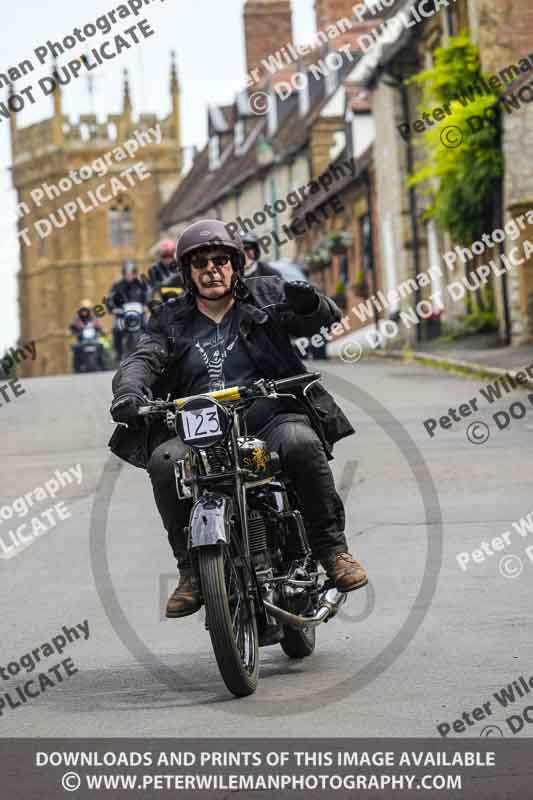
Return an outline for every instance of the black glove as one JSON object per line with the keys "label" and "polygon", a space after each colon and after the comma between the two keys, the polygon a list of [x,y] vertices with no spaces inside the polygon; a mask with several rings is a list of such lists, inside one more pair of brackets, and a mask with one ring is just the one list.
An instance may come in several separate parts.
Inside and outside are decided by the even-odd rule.
{"label": "black glove", "polygon": [[293,312],[297,314],[307,315],[312,313],[318,308],[319,302],[319,298],[314,288],[308,283],[300,281],[285,282],[284,288],[286,300],[288,305]]}
{"label": "black glove", "polygon": [[138,411],[140,407],[146,404],[146,398],[140,393],[131,392],[126,394],[121,395],[114,399],[111,406],[110,411],[112,417],[115,422],[130,425],[134,425],[139,423]]}

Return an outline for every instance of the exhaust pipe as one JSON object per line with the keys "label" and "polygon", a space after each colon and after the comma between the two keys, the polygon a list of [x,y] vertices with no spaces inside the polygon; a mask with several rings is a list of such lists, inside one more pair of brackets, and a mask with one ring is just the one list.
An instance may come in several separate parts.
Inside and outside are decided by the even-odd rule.
{"label": "exhaust pipe", "polygon": [[310,627],[316,627],[334,616],[342,605],[346,600],[346,593],[340,592],[337,589],[333,588],[328,590],[320,597],[319,608],[313,617],[307,617],[299,616],[276,606],[266,600],[263,601],[265,608],[270,615],[282,623],[285,624],[303,628]]}

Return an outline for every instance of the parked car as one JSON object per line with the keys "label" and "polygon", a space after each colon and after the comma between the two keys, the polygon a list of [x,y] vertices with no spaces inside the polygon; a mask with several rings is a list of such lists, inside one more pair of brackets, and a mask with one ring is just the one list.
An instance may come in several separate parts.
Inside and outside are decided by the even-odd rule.
{"label": "parked car", "polygon": [[286,258],[283,258],[276,261],[268,262],[272,267],[279,271],[284,281],[302,281],[309,282],[301,268],[295,263]]}

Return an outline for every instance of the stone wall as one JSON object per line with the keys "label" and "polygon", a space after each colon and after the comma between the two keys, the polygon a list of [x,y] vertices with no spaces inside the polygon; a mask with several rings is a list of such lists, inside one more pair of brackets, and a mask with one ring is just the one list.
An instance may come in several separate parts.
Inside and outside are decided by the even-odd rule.
{"label": "stone wall", "polygon": [[[65,373],[71,370],[70,338],[67,329],[82,300],[87,298],[97,305],[108,292],[113,282],[119,277],[122,261],[131,259],[138,262],[140,272],[146,272],[151,262],[149,252],[159,235],[158,214],[164,200],[160,189],[171,181],[175,187],[179,179],[180,157],[174,141],[167,140],[140,149],[134,157],[119,161],[114,160],[107,175],[100,177],[96,175],[57,197],[51,198],[45,195],[38,206],[31,198],[30,192],[45,183],[50,187],[57,185],[61,178],[111,151],[118,141],[99,139],[96,143],[69,139],[61,149],[50,149],[46,154],[40,149],[33,157],[26,151],[31,140],[21,130],[17,134],[17,144],[24,148],[24,156],[14,159],[13,179],[18,195],[18,203],[25,202],[29,210],[19,221],[19,229],[28,229],[27,240],[21,237],[21,269],[18,276],[21,326],[21,341],[37,340],[39,357],[35,362],[24,362],[24,376]],[[88,193],[103,184],[107,195],[111,194],[110,179],[139,161],[143,161],[150,176],[142,182],[136,178],[133,187],[124,178],[120,181],[128,188],[119,198],[132,210],[134,244],[130,247],[113,247],[110,236],[109,210],[118,199],[95,206]],[[49,219],[52,214],[62,223],[61,208],[78,197],[84,202],[87,214],[78,208],[76,216],[61,228],[54,228],[41,239],[34,227],[35,222]],[[110,330],[112,320],[109,314],[101,319],[105,329]]]}

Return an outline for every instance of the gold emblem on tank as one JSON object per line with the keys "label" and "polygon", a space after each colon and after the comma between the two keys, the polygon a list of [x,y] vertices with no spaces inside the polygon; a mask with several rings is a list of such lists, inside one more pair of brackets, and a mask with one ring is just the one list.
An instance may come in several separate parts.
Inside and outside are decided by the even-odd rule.
{"label": "gold emblem on tank", "polygon": [[269,463],[269,457],[266,451],[262,448],[254,448],[252,455],[254,467],[257,471],[267,470]]}

